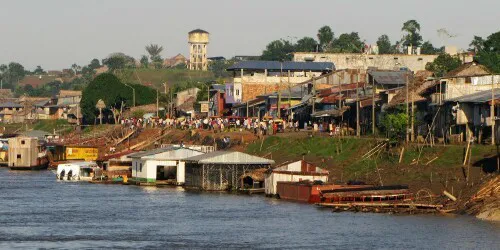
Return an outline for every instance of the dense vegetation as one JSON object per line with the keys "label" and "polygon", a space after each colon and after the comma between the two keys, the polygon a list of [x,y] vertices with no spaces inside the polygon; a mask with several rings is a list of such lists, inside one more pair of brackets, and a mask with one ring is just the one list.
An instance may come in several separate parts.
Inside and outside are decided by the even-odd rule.
{"label": "dense vegetation", "polygon": [[134,106],[133,99],[133,92],[132,88],[135,89],[135,105],[142,105],[156,102],[156,90],[150,88],[142,85],[130,84],[127,85],[120,81],[114,74],[107,73],[96,76],[88,85],[83,92],[81,103],[82,114],[83,114],[85,123],[94,123],[99,113],[96,105],[99,100],[103,100],[105,104],[105,108],[103,111],[103,116],[104,122],[117,122],[123,109]]}

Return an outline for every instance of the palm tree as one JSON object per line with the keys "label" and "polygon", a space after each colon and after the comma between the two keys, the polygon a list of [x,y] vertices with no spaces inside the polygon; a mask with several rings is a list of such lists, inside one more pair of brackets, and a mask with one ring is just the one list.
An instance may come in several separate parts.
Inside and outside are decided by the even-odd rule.
{"label": "palm tree", "polygon": [[146,51],[149,53],[151,61],[157,61],[161,52],[163,51],[163,47],[156,44],[152,44],[145,46]]}

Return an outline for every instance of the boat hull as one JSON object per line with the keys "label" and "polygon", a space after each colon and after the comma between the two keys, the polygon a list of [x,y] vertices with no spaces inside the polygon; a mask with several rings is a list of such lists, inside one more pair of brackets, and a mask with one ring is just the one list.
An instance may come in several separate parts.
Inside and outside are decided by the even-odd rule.
{"label": "boat hull", "polygon": [[22,170],[27,171],[40,170],[44,170],[48,168],[49,162],[47,158],[45,157],[41,158],[38,158],[37,161],[38,164],[33,166],[10,166],[8,167],[12,170]]}

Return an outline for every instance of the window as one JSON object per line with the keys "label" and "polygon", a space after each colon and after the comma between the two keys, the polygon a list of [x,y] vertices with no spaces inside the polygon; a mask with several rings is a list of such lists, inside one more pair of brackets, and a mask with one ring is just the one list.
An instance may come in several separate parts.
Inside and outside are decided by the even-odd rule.
{"label": "window", "polygon": [[239,96],[240,95],[239,90],[240,89],[236,89],[236,96]]}
{"label": "window", "polygon": [[21,140],[21,144],[24,145],[25,143],[25,141],[23,140]]}
{"label": "window", "polygon": [[138,171],[142,172],[142,168],[143,164],[141,162],[140,165],[140,170]]}
{"label": "window", "polygon": [[21,154],[17,154],[17,159],[21,159]]}

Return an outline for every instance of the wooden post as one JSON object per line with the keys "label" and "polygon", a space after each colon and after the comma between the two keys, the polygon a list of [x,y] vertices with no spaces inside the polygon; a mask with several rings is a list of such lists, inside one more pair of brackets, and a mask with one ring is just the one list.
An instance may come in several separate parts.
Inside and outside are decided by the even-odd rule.
{"label": "wooden post", "polygon": [[496,134],[495,127],[495,94],[494,85],[495,87],[494,80],[494,76],[493,73],[491,77],[492,83],[491,93],[492,95],[491,105],[490,110],[491,108],[490,114],[491,118],[492,134],[492,145],[495,145],[495,132]]}
{"label": "wooden post", "polygon": [[374,137],[375,135],[375,126],[376,122],[375,115],[375,93],[376,89],[375,84],[374,77],[372,77],[372,133]]}
{"label": "wooden post", "polygon": [[356,133],[357,137],[360,137],[360,125],[359,118],[360,120],[359,109],[359,88],[360,74],[360,70],[358,69],[357,77],[356,88]]}
{"label": "wooden post", "polygon": [[408,122],[409,114],[409,105],[408,101],[409,95],[408,96],[409,84],[409,76],[407,71],[406,76],[406,113],[407,121],[405,134],[406,136],[406,143],[410,142],[409,141],[409,136],[408,132],[409,128],[409,120]]}

